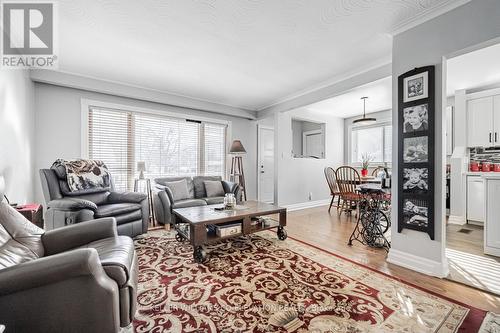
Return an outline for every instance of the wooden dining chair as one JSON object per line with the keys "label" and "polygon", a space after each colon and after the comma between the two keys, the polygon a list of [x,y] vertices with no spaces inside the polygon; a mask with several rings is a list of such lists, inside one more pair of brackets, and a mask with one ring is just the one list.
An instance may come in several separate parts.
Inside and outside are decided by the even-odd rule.
{"label": "wooden dining chair", "polygon": [[357,170],[349,166],[340,166],[336,171],[336,175],[338,187],[340,193],[340,197],[342,200],[342,204],[340,208],[340,213],[344,212],[351,213],[354,207],[357,211],[359,208],[359,201],[361,200],[361,196],[356,190],[356,186],[361,183],[361,179],[359,174]]}
{"label": "wooden dining chair", "polygon": [[336,173],[334,169],[330,167],[326,167],[324,170],[324,173],[331,193],[332,197],[328,211],[329,213],[330,211],[332,206],[333,206],[335,198],[337,197],[337,209],[339,209],[340,205],[340,194],[336,178]]}
{"label": "wooden dining chair", "polygon": [[380,171],[384,170],[384,167],[383,166],[379,166],[375,168],[372,172],[372,176],[377,177],[377,176]]}

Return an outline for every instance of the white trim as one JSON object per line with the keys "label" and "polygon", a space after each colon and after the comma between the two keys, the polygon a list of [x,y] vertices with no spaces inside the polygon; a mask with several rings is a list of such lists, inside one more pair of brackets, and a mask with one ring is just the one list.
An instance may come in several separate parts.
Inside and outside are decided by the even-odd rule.
{"label": "white trim", "polygon": [[223,120],[214,118],[195,116],[186,115],[186,114],[157,109],[138,107],[124,104],[114,103],[107,102],[82,98],[81,100],[82,108],[82,112],[84,109],[87,113],[90,107],[109,109],[125,112],[134,112],[157,115],[175,118],[180,119],[189,119],[204,122],[222,124],[230,126],[232,122],[227,120]]}
{"label": "white trim", "polygon": [[302,155],[306,157],[310,157],[307,152],[307,137],[313,135],[321,135],[322,142],[323,148],[323,156],[319,157],[319,159],[325,159],[325,151],[324,153],[325,147],[325,141],[324,134],[322,130],[313,130],[309,131],[306,131],[302,133]]}
{"label": "white trim", "polygon": [[304,209],[317,207],[329,205],[331,200],[332,199],[325,199],[321,200],[311,201],[306,202],[291,204],[287,205],[283,205],[281,206],[287,208],[287,211],[295,211]]}
{"label": "white trim", "polygon": [[449,272],[448,267],[448,263],[446,259],[443,263],[418,256],[398,250],[394,249],[390,249],[389,254],[388,252],[387,262],[422,273],[424,274],[441,278],[448,276]]}
{"label": "white trim", "polygon": [[419,14],[408,19],[399,24],[390,32],[393,37],[401,33],[411,29],[428,21],[446,13],[458,7],[466,4],[472,0],[449,0],[447,1],[435,6],[430,7],[424,10]]}
{"label": "white trim", "polygon": [[[273,139],[274,141],[275,130],[273,126],[269,126],[265,125],[257,124],[257,163],[256,167],[257,177],[256,175],[257,183],[257,200],[260,201],[260,173],[261,153],[260,148],[261,134],[261,130],[263,129],[268,130],[272,130],[273,132]],[[274,187],[276,187],[276,183],[275,178],[277,177],[276,174],[275,170],[273,170],[274,174],[273,179]],[[276,152],[276,145],[274,145],[274,164],[276,164],[276,158],[275,160]],[[275,194],[276,190],[273,190],[273,199],[275,203],[276,201]]]}
{"label": "white trim", "polygon": [[448,223],[450,224],[461,225],[465,225],[467,222],[465,216],[449,215],[448,219]]}
{"label": "white trim", "polygon": [[497,95],[500,95],[500,88],[496,88],[494,89],[490,89],[477,92],[468,94],[466,94],[466,100],[479,99],[477,98],[489,97]]}

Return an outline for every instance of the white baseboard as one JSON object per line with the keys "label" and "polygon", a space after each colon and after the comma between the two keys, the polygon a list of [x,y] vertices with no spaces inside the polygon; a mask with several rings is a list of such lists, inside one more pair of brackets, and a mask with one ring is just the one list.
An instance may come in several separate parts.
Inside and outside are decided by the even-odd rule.
{"label": "white baseboard", "polygon": [[316,207],[328,205],[330,204],[331,199],[325,199],[323,200],[310,201],[306,202],[293,204],[287,205],[283,205],[283,207],[287,208],[287,211],[294,211],[299,210]]}
{"label": "white baseboard", "polygon": [[448,263],[446,259],[443,263],[424,258],[400,251],[399,250],[391,249],[389,252],[387,259],[387,262],[413,270],[424,274],[441,278],[448,276],[449,272],[448,267]]}
{"label": "white baseboard", "polygon": [[450,224],[465,225],[467,222],[465,216],[463,216],[449,215],[448,222]]}

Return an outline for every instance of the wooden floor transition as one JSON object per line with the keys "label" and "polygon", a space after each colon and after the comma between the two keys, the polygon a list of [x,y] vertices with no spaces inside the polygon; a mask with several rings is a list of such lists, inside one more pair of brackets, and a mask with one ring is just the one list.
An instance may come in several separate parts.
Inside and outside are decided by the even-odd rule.
{"label": "wooden floor transition", "polygon": [[386,262],[386,251],[379,249],[373,249],[354,242],[353,247],[346,244],[355,225],[355,219],[344,214],[340,218],[334,208],[330,215],[326,206],[288,212],[287,231],[288,235],[337,254],[380,271],[399,278],[442,295],[484,310],[500,313],[500,298],[488,293],[448,280],[431,277],[414,271],[390,264]]}

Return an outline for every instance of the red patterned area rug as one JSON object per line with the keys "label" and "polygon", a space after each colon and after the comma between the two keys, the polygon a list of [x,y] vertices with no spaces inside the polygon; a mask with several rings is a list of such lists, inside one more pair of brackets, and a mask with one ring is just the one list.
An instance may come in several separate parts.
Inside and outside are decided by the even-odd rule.
{"label": "red patterned area rug", "polygon": [[268,232],[237,238],[209,246],[210,260],[204,265],[195,263],[192,256],[192,247],[187,243],[180,243],[175,240],[173,232],[155,231],[138,238],[135,242],[139,257],[139,269],[138,312],[134,324],[135,332],[330,332],[351,333],[374,332],[477,332],[486,313],[482,311],[421,289],[333,254],[290,238],[280,242],[274,233]]}

